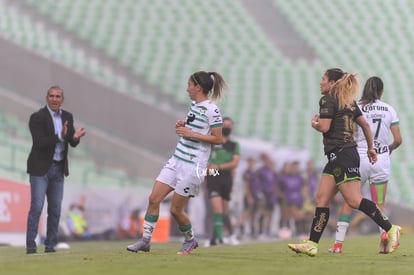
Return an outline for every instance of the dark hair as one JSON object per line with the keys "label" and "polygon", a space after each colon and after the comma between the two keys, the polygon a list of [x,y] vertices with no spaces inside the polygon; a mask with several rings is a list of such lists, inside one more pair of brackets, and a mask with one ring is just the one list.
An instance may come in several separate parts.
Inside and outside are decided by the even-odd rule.
{"label": "dark hair", "polygon": [[62,97],[64,92],[63,90],[60,86],[56,85],[54,85],[50,87],[47,91],[47,95],[49,95],[49,91],[52,90],[60,90],[62,93]]}
{"label": "dark hair", "polygon": [[212,72],[198,71],[191,75],[191,81],[196,85],[200,85],[202,88],[204,94],[208,95],[211,90],[213,91],[212,98],[213,102],[214,101],[222,96],[223,90],[227,84],[224,79],[220,74],[216,72]]}
{"label": "dark hair", "polygon": [[368,79],[364,86],[363,92],[360,101],[360,103],[364,105],[369,103],[373,103],[375,100],[380,99],[383,93],[383,89],[384,87],[383,82],[380,77],[374,76],[369,78]]}
{"label": "dark hair", "polygon": [[233,125],[233,120],[229,117],[227,116],[222,118],[223,121],[227,120],[231,122]]}
{"label": "dark hair", "polygon": [[339,68],[332,68],[327,70],[326,70],[325,74],[327,75],[328,79],[328,81],[332,81],[333,80],[335,82],[342,78],[346,73],[341,69]]}

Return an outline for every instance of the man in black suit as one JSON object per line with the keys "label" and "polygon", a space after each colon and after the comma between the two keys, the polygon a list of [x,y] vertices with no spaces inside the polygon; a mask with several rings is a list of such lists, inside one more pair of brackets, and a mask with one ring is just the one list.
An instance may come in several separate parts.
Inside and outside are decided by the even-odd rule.
{"label": "man in black suit", "polygon": [[43,108],[31,115],[29,122],[29,127],[32,138],[32,147],[27,162],[27,171],[30,175],[31,197],[30,209],[28,214],[26,240],[26,254],[36,253],[37,249],[35,239],[37,235],[38,231],[39,220],[46,196],[48,204],[47,215],[47,230],[45,244],[45,252],[55,252],[55,247],[57,244],[58,228],[61,211],[61,205],[63,197],[64,181],[64,176],[68,176],[69,172],[68,165],[68,145],[75,147],[79,142],[81,137],[85,135],[85,129],[81,128],[75,131],[72,113],[60,109],[64,100],[63,89],[58,86],[53,86],[48,89],[46,99],[47,105]]}

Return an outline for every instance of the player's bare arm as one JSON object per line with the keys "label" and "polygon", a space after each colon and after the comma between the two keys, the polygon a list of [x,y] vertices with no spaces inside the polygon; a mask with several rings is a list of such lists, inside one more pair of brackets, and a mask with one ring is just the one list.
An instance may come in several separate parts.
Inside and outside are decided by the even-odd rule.
{"label": "player's bare arm", "polygon": [[393,138],[393,142],[389,145],[389,154],[391,154],[393,150],[397,149],[401,144],[402,143],[402,139],[400,131],[398,124],[394,125],[393,125],[390,127]]}
{"label": "player's bare arm", "polygon": [[329,131],[332,119],[325,118],[321,119],[318,114],[315,114],[312,119],[311,122],[311,126],[316,130],[320,132],[325,133]]}
{"label": "player's bare arm", "polygon": [[211,134],[209,135],[205,135],[191,131],[191,130],[185,127],[177,127],[176,130],[177,135],[181,137],[193,138],[201,141],[204,142],[212,144],[222,144],[223,140],[222,135],[222,127],[216,127],[211,129]]}

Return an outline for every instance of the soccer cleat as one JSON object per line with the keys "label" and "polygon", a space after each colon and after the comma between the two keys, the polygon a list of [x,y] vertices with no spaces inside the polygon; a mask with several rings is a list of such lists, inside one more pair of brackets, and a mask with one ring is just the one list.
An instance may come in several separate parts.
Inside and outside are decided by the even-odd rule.
{"label": "soccer cleat", "polygon": [[388,254],[389,252],[389,241],[387,232],[382,232],[381,237],[379,248],[379,253],[382,254]]}
{"label": "soccer cleat", "polygon": [[142,238],[135,243],[126,247],[127,251],[133,252],[137,253],[138,251],[149,252],[150,250],[151,245],[150,244],[150,240]]}
{"label": "soccer cleat", "polygon": [[312,257],[316,255],[318,251],[318,247],[317,243],[314,242],[309,240],[305,240],[302,244],[288,244],[288,247],[295,252],[305,254]]}
{"label": "soccer cleat", "polygon": [[342,252],[342,243],[335,243],[332,247],[328,249],[329,254],[330,253],[337,254],[341,254]]}
{"label": "soccer cleat", "polygon": [[194,237],[192,240],[188,240],[184,241],[182,248],[176,253],[180,255],[185,255],[189,254],[195,249],[198,247],[198,243],[196,239]]}
{"label": "soccer cleat", "polygon": [[397,225],[392,225],[391,229],[387,232],[389,242],[390,246],[389,253],[393,253],[398,247],[399,246],[399,242],[401,231],[401,227]]}

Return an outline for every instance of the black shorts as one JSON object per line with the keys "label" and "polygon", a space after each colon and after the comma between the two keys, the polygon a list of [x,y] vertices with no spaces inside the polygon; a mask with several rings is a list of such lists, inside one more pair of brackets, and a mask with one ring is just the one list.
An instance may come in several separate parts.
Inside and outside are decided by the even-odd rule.
{"label": "black shorts", "polygon": [[328,162],[325,166],[323,170],[323,174],[328,175],[332,175],[335,180],[337,186],[345,182],[353,180],[360,180],[360,173],[359,169],[360,163],[360,158],[356,147],[346,148],[336,149],[332,151],[327,154]]}
{"label": "black shorts", "polygon": [[232,190],[233,180],[232,175],[229,173],[225,173],[228,171],[219,171],[220,174],[216,176],[206,176],[207,188],[208,193],[209,197],[210,198],[219,196],[220,197],[224,200],[226,200],[230,201],[231,197],[230,195]]}

